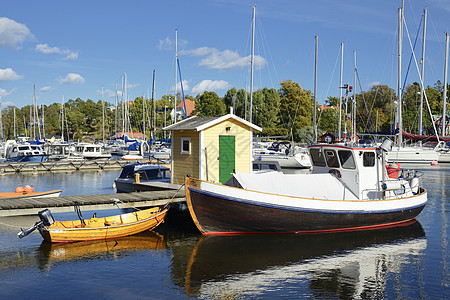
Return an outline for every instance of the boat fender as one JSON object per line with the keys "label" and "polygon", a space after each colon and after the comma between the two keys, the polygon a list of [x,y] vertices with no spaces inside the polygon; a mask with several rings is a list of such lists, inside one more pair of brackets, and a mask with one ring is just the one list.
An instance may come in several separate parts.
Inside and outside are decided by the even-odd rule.
{"label": "boat fender", "polygon": [[23,187],[19,187],[21,186],[18,187],[15,189],[15,193],[24,193],[24,191]]}
{"label": "boat fender", "polygon": [[415,177],[410,180],[409,181],[409,182],[411,189],[414,194],[417,194],[419,189],[419,178],[417,177]]}
{"label": "boat fender", "polygon": [[38,211],[38,215],[40,219],[45,226],[49,226],[53,224],[55,222],[53,217],[49,209],[45,209],[39,212]]}
{"label": "boat fender", "polygon": [[24,192],[26,193],[30,193],[34,192],[34,188],[29,185],[26,185],[24,188]]}
{"label": "boat fender", "polygon": [[387,181],[382,184],[382,189],[385,190],[398,190],[402,188],[400,181]]}
{"label": "boat fender", "polygon": [[341,178],[342,176],[339,170],[335,169],[330,169],[329,172],[330,174],[334,175],[338,178]]}

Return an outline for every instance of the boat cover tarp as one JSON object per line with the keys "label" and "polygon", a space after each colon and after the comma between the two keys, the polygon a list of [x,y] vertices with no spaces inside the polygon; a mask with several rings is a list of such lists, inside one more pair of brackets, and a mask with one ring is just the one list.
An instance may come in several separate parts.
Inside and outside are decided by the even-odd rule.
{"label": "boat cover tarp", "polygon": [[[424,135],[412,134],[402,130],[402,135],[404,139],[407,139],[415,141],[425,141],[436,142],[438,141],[436,136],[428,135]],[[450,142],[450,137],[446,137],[440,136],[439,139],[441,141]]]}
{"label": "boat cover tarp", "polygon": [[349,190],[333,175],[328,173],[320,174],[285,174],[281,172],[267,172],[265,173],[237,173],[233,174],[234,177],[244,189],[280,195],[318,199],[324,199],[337,200],[342,199],[345,190],[346,200],[357,200],[357,197]]}

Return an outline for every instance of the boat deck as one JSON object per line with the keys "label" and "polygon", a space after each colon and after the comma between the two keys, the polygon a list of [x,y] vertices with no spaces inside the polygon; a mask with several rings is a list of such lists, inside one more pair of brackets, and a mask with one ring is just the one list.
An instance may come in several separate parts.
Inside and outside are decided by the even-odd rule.
{"label": "boat deck", "polygon": [[114,209],[118,207],[114,204],[116,199],[120,201],[118,204],[119,208],[136,207],[150,207],[164,205],[170,201],[175,202],[185,202],[185,189],[178,190],[165,190],[140,192],[91,195],[54,197],[23,199],[0,199],[0,217],[27,215],[35,215],[40,211],[46,208],[50,208],[52,213],[63,212],[70,212],[74,210],[74,201],[78,202],[82,210],[95,210]]}

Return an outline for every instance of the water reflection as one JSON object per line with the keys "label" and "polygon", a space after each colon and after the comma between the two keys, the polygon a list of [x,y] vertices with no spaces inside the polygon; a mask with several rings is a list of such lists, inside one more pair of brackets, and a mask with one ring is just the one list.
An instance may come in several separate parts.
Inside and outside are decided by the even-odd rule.
{"label": "water reflection", "polygon": [[[175,285],[184,286],[186,294],[190,297],[211,298],[238,298],[244,296],[262,296],[273,291],[275,296],[289,295],[289,289],[296,289],[301,281],[309,282],[305,295],[313,295],[317,298],[381,298],[385,290],[388,274],[399,274],[403,265],[410,256],[419,257],[428,245],[421,224],[415,221],[405,226],[373,231],[319,235],[256,235],[234,236],[211,236],[198,238],[195,245],[192,240],[191,252],[186,264],[178,264],[179,258],[174,262],[172,269]],[[179,256],[186,256],[186,244],[171,245],[175,260]],[[298,295],[300,291],[296,290],[294,294]]]}
{"label": "water reflection", "polygon": [[163,236],[154,232],[144,232],[136,235],[109,240],[88,241],[84,242],[52,244],[44,241],[40,246],[37,252],[37,257],[38,267],[41,269],[49,270],[53,264],[60,262],[91,260],[97,260],[109,258],[117,259],[127,252],[134,251],[157,250],[166,249],[165,241]]}

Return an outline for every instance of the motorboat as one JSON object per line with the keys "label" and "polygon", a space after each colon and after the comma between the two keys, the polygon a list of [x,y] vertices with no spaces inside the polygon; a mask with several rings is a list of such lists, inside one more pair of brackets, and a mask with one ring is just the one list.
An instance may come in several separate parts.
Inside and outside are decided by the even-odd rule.
{"label": "motorboat", "polygon": [[262,147],[255,147],[253,151],[253,157],[255,161],[277,161],[281,168],[311,168],[311,162],[307,152],[306,148],[301,147],[293,145],[289,142],[273,142],[272,145],[266,148]]}
{"label": "motorboat", "polygon": [[48,156],[44,150],[41,145],[35,144],[31,144],[27,142],[23,143],[18,143],[12,140],[6,143],[5,147],[6,149],[5,158],[7,162],[44,162]]}
{"label": "motorboat", "polygon": [[137,163],[124,166],[118,178],[116,178],[114,183],[118,193],[128,193],[136,191],[133,186],[136,182],[142,183],[149,182],[159,182],[170,183],[170,169],[167,167],[159,164],[143,163]]}
{"label": "motorboat", "polygon": [[102,150],[102,145],[98,144],[88,143],[79,143],[75,146],[75,150],[72,154],[76,157],[80,157],[84,159],[107,159],[111,158],[111,153],[104,153]]}
{"label": "motorboat", "polygon": [[284,174],[280,172],[246,173],[234,173],[231,181],[226,185],[186,177],[185,183],[187,204],[195,224],[202,234],[281,233],[318,233],[373,229],[400,224],[414,219],[423,209],[427,201],[427,191],[419,185],[420,172],[409,170],[400,172],[395,176],[389,177],[386,166],[385,154],[391,146],[391,141],[387,140],[378,148],[368,147],[364,148],[357,144],[320,144],[308,146],[313,168],[310,174]]}

